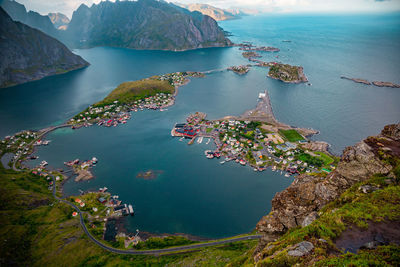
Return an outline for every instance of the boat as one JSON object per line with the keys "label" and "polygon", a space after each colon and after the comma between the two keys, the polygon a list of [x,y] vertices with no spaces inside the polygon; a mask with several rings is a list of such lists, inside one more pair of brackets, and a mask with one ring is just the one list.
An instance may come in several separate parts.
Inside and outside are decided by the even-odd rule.
{"label": "boat", "polygon": [[179,141],[183,141],[185,137],[181,137],[179,140]]}
{"label": "boat", "polygon": [[48,166],[48,162],[44,160],[43,160],[40,165],[42,167],[46,166],[47,164]]}
{"label": "boat", "polygon": [[93,157],[91,161],[92,161],[93,164],[96,164],[98,161],[99,160],[95,157]]}
{"label": "boat", "polygon": [[241,158],[240,163],[243,167],[244,166],[246,165],[246,161],[242,159]]}
{"label": "boat", "polygon": [[285,177],[289,177],[290,175],[291,174],[287,173],[286,172]]}
{"label": "boat", "polygon": [[197,139],[197,143],[201,144],[203,140],[203,137],[202,136]]}
{"label": "boat", "polygon": [[108,188],[106,187],[102,187],[104,188],[99,188],[99,192],[105,193],[103,192],[107,191]]}
{"label": "boat", "polygon": [[224,164],[225,162],[226,161],[221,161],[220,164]]}
{"label": "boat", "polygon": [[210,143],[211,139],[210,138],[208,139],[206,144],[208,145]]}
{"label": "boat", "polygon": [[259,170],[256,168],[252,169],[256,172]]}
{"label": "boat", "polygon": [[64,162],[64,164],[68,166],[72,166],[79,163],[79,159],[75,159],[75,160],[67,162]]}

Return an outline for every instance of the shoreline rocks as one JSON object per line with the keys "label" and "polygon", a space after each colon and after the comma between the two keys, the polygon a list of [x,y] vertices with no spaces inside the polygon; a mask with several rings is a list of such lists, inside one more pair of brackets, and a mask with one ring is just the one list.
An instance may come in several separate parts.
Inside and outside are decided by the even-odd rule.
{"label": "shoreline rocks", "polygon": [[388,151],[387,154],[396,157],[400,157],[400,123],[397,124],[387,125],[378,136],[369,137],[353,146],[346,148],[336,169],[326,177],[322,177],[302,175],[298,176],[289,187],[281,192],[278,192],[272,200],[272,205],[271,212],[259,221],[256,228],[263,235],[258,246],[255,251],[255,259],[262,259],[263,256],[262,252],[269,242],[273,241],[292,228],[310,223],[318,211],[327,204],[336,199],[346,190],[358,182],[368,180],[373,174],[391,175],[393,170],[393,166],[381,159],[382,151]]}

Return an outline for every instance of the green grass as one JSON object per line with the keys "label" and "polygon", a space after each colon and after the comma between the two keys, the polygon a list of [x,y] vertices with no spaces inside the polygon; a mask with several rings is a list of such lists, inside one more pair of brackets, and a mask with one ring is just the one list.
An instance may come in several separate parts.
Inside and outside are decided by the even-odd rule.
{"label": "green grass", "polygon": [[116,101],[125,104],[130,104],[137,100],[147,97],[156,95],[158,93],[166,93],[173,94],[175,89],[170,83],[169,81],[163,81],[150,78],[146,79],[137,81],[125,82],[121,84],[115,89],[103,100],[94,105],[99,106],[110,104]]}
{"label": "green grass", "polygon": [[279,133],[285,137],[289,142],[294,142],[304,140],[304,139],[296,130],[292,129],[288,130],[279,130]]}
{"label": "green grass", "polygon": [[316,154],[320,156],[324,163],[324,165],[329,165],[333,163],[334,163],[334,158],[333,158],[326,154],[327,153],[316,151],[318,152],[313,152]]}
{"label": "green grass", "polygon": [[143,242],[139,242],[135,247],[135,249],[141,250],[154,249],[159,249],[176,246],[181,246],[196,243],[195,241],[192,241],[182,236],[168,236],[163,238],[157,237],[152,237]]}

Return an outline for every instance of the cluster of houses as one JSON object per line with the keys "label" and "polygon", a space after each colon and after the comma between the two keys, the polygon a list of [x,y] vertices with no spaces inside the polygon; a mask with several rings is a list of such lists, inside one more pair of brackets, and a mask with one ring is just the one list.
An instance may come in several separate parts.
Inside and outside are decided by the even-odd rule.
{"label": "cluster of houses", "polygon": [[225,156],[225,160],[221,161],[221,164],[233,160],[242,165],[250,165],[256,171],[262,171],[271,166],[273,170],[280,170],[285,171],[287,176],[301,172],[321,172],[320,168],[311,165],[298,159],[298,155],[303,152],[300,144],[305,141],[293,142],[289,142],[277,132],[268,132],[261,127],[261,123],[257,122],[234,120],[209,121],[202,119],[198,119],[198,116],[190,115],[186,124],[176,124],[174,130],[177,136],[194,137],[199,136],[199,138],[206,137],[214,138],[217,146],[216,152]]}
{"label": "cluster of houses", "polygon": [[176,87],[184,85],[186,80],[186,77],[190,76],[193,77],[204,77],[204,74],[200,72],[174,72],[176,73],[171,73],[158,76],[156,76],[156,79],[164,81],[169,81],[171,84],[172,85]]}
{"label": "cluster of houses", "polygon": [[135,101],[131,108],[132,111],[136,111],[146,109],[158,110],[159,109],[161,110],[173,104],[174,102],[174,98],[172,94],[168,93],[157,93],[156,95],[148,97]]}
{"label": "cluster of houses", "polygon": [[79,114],[74,117],[75,118],[70,119],[69,123],[72,124],[74,129],[79,128],[83,126],[87,127],[92,125],[92,122],[97,122],[98,126],[103,125],[107,127],[116,126],[121,123],[121,124],[125,124],[130,118],[130,114],[124,110],[126,110],[123,105],[118,105],[119,101],[114,101],[114,103],[109,105],[101,106],[90,106],[86,111]]}
{"label": "cluster of houses", "polygon": [[21,157],[22,156],[30,154],[31,147],[29,145],[36,137],[37,139],[37,133],[32,131],[23,131],[21,132],[16,134],[12,136],[7,136],[1,141],[0,146],[1,151],[5,152],[6,153],[14,153],[12,160],[16,160],[16,159]]}

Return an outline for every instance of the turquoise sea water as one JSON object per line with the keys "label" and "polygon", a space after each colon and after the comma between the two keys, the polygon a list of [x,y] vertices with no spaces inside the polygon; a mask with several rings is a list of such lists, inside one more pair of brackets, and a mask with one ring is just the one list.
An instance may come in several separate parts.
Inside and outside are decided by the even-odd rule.
{"label": "turquoise sea water", "polygon": [[[135,205],[136,216],[127,218],[127,229],[164,233],[180,232],[214,238],[238,234],[253,229],[258,220],[269,211],[272,197],[290,184],[291,180],[272,172],[254,173],[252,169],[231,163],[222,165],[216,160],[207,160],[202,152],[213,145],[197,144],[190,146],[170,136],[170,131],[175,122],[182,122],[188,114],[197,111],[206,112],[211,119],[227,115],[237,115],[255,106],[258,93],[268,88],[276,117],[282,122],[302,127],[312,127],[322,132],[313,138],[332,143],[331,151],[339,155],[343,148],[379,131],[385,124],[397,122],[400,118],[400,90],[395,88],[381,88],[363,85],[340,79],[340,75],[400,83],[400,15],[388,15],[338,16],[257,16],[219,23],[223,28],[233,34],[232,40],[236,42],[251,41],[258,45],[276,46],[282,50],[278,53],[261,53],[266,61],[274,60],[302,66],[312,85],[290,85],[266,78],[267,68],[253,68],[246,76],[239,76],[231,72],[222,72],[193,80],[188,85],[181,88],[175,105],[164,112],[148,111],[134,113],[128,124],[110,128],[96,126],[75,131],[68,129],[59,130],[50,134],[51,145],[38,149],[39,161],[46,160],[54,167],[62,167],[64,161],[97,157],[100,161],[93,171],[97,178],[88,182],[76,183],[71,179],[65,185],[65,194],[77,194],[79,189],[84,190],[107,186],[113,194],[118,194],[123,201]],[[121,82],[169,72],[190,70],[201,71],[247,63],[237,48],[215,48],[181,52],[145,51],[101,47],[75,51],[92,64],[86,69],[6,89],[0,90],[0,135],[4,136],[29,127],[37,129],[64,121],[94,102],[100,100]],[[162,171],[156,180],[147,181],[136,178],[137,173],[149,169]]]}

